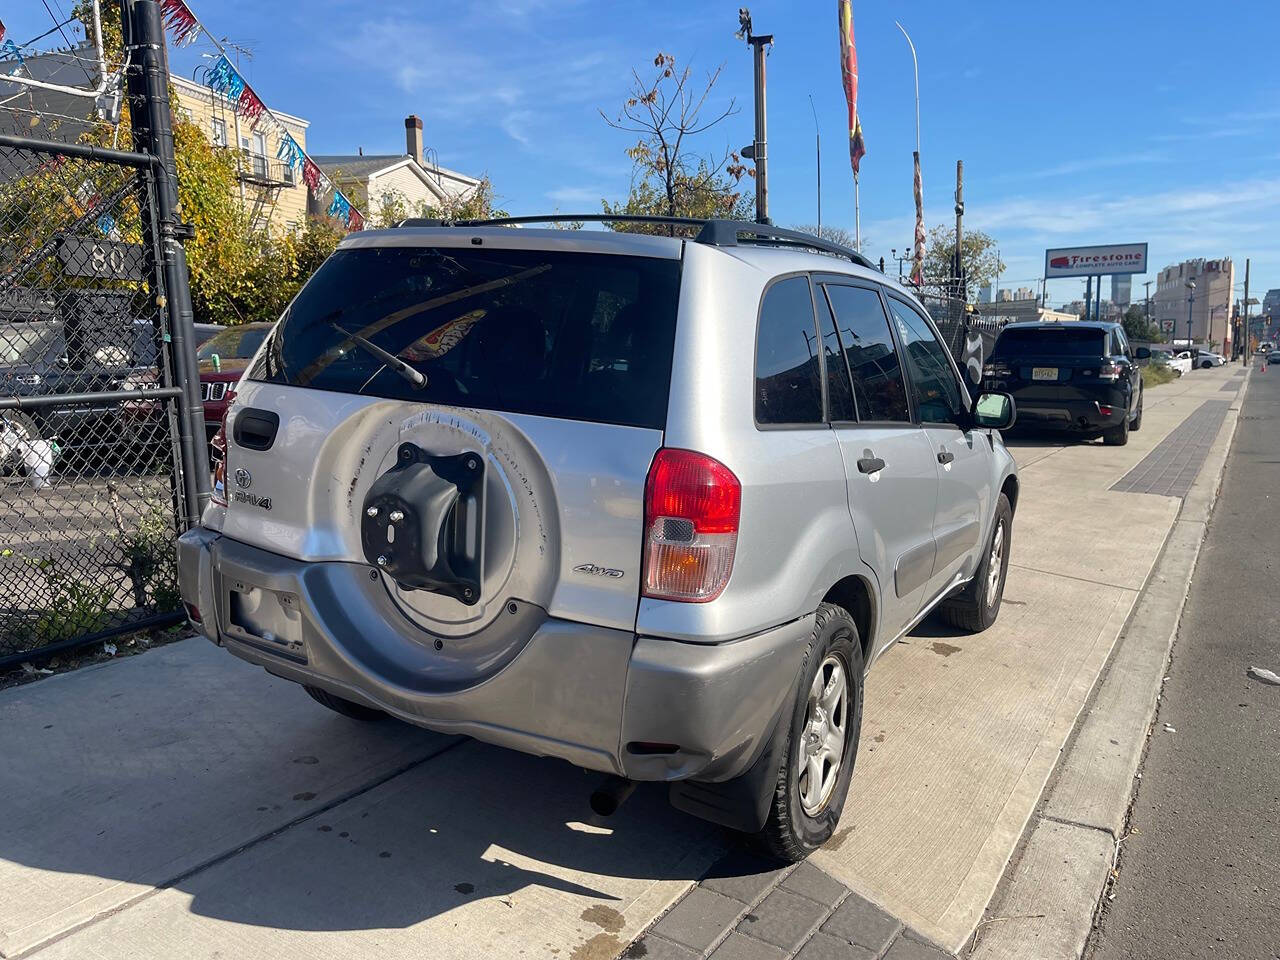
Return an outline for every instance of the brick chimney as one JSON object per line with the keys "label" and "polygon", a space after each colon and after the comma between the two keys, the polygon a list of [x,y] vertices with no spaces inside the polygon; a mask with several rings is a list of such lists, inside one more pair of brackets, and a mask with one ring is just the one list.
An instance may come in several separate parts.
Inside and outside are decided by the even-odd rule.
{"label": "brick chimney", "polygon": [[419,165],[423,165],[423,139],[422,134],[423,124],[421,118],[416,115],[410,115],[405,119],[406,139],[406,153],[415,159]]}

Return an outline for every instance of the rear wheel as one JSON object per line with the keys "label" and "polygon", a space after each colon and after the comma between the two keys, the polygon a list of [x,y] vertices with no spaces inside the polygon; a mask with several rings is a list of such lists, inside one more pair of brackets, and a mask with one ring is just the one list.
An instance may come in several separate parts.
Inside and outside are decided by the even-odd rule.
{"label": "rear wheel", "polygon": [[1102,436],[1105,445],[1109,445],[1122,446],[1127,444],[1131,427],[1129,418],[1126,416],[1122,418],[1121,423],[1116,426],[1103,431]]}
{"label": "rear wheel", "polygon": [[863,702],[863,659],[857,627],[850,614],[841,607],[824,603],[819,607],[794,706],[783,760],[777,775],[768,820],[757,838],[769,853],[784,860],[800,861],[826,842],[835,831],[846,796],[858,748]]}
{"label": "rear wheel", "polygon": [[318,687],[303,685],[306,692],[316,701],[326,707],[346,717],[361,721],[374,721],[382,719],[387,716],[384,712],[336,696]]}
{"label": "rear wheel", "polygon": [[1130,426],[1131,432],[1135,432],[1141,429],[1143,414],[1143,402],[1144,398],[1143,391],[1140,389],[1136,411]]}

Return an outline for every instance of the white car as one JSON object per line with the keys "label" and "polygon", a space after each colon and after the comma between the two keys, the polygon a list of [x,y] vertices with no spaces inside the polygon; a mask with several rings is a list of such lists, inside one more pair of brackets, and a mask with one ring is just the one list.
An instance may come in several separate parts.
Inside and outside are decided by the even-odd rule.
{"label": "white car", "polygon": [[1198,352],[1193,361],[1195,367],[1202,369],[1208,369],[1212,367],[1225,365],[1226,361],[1225,356],[1215,352],[1202,350]]}
{"label": "white car", "polygon": [[1189,352],[1184,351],[1177,354],[1165,350],[1153,349],[1151,353],[1151,363],[1162,364],[1177,372],[1180,376],[1192,372],[1192,362]]}

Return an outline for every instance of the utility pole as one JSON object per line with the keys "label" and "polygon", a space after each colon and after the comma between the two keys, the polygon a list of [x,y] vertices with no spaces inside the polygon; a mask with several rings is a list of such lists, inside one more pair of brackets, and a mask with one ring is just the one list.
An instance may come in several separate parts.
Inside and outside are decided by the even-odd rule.
{"label": "utility pole", "polygon": [[766,71],[765,67],[766,49],[773,41],[773,35],[756,35],[752,33],[752,24],[749,8],[739,8],[739,29],[737,36],[753,48],[755,136],[748,155],[755,165],[756,211],[756,222],[766,224],[770,223],[768,212],[766,106]]}
{"label": "utility pole", "polygon": [[1250,271],[1250,258],[1246,258],[1242,322],[1240,328],[1243,332],[1239,338],[1240,342],[1238,346],[1240,358],[1242,365],[1248,363],[1248,350],[1249,346],[1248,327]]}
{"label": "utility pole", "polygon": [[1145,318],[1148,328],[1150,325],[1150,286],[1152,285],[1152,281],[1145,281],[1144,286],[1146,290],[1145,309]]}
{"label": "utility pole", "polygon": [[177,418],[182,457],[182,482],[187,521],[196,522],[210,496],[210,477],[204,428],[187,261],[183,241],[191,235],[191,228],[178,217],[177,181],[164,30],[158,0],[121,0],[124,49],[138,69],[126,72],[135,149],[156,159],[149,173],[154,185],[154,208],[144,201],[140,204],[144,235],[152,241],[151,248],[160,254],[165,291],[163,297],[155,290],[156,304],[167,316],[173,375],[183,392],[177,403]]}
{"label": "utility pole", "polygon": [[963,160],[957,160],[956,167],[955,211],[956,217],[955,240],[955,256],[958,299],[967,300],[966,292],[965,273],[962,252],[962,223],[964,210],[963,193]]}

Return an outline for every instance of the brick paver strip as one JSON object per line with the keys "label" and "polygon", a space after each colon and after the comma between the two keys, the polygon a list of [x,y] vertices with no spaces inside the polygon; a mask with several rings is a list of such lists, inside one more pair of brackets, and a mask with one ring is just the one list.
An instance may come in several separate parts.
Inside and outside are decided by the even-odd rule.
{"label": "brick paver strip", "polygon": [[829,908],[835,908],[848,894],[847,888],[842,884],[811,863],[803,862],[781,884],[782,888],[809,898]]}
{"label": "brick paver strip", "polygon": [[654,926],[653,931],[660,936],[699,951],[705,951],[733,925],[744,910],[743,904],[699,887],[694,889]]}
{"label": "brick paver strip", "polygon": [[818,926],[830,911],[830,907],[819,903],[780,887],[771,893],[747,914],[738,926],[738,931],[780,947],[789,952],[797,949]]}
{"label": "brick paver strip", "polygon": [[773,945],[756,940],[738,933],[733,933],[710,956],[710,960],[782,960],[787,956],[787,952]]}
{"label": "brick paver strip", "polygon": [[642,957],[646,960],[701,960],[702,952],[692,950],[651,933],[630,946],[622,955],[622,960],[638,960]]}
{"label": "brick paver strip", "polygon": [[742,851],[733,851],[714,865],[706,878],[701,881],[701,887],[747,904],[756,904],[791,869],[792,864],[762,859]]}
{"label": "brick paver strip", "polygon": [[865,948],[879,956],[904,927],[897,919],[859,895],[851,894],[822,926],[822,932],[852,944]]}
{"label": "brick paver strip", "polygon": [[1243,377],[1246,375],[1247,371],[1243,369],[1237,371],[1232,375],[1235,377]]}
{"label": "brick paver strip", "polygon": [[794,960],[877,960],[880,954],[859,946],[850,944],[838,938],[822,933],[817,933],[805,944],[796,956]]}
{"label": "brick paver strip", "polygon": [[1230,400],[1207,400],[1193,412],[1129,472],[1111,487],[1112,491],[1147,493],[1181,498],[1186,496],[1206,457],[1210,447],[1230,407]]}

